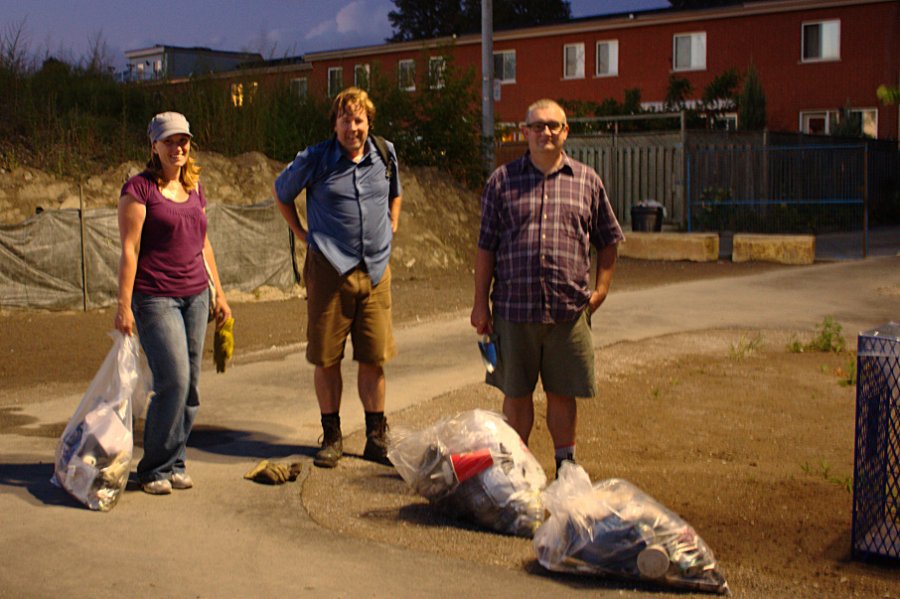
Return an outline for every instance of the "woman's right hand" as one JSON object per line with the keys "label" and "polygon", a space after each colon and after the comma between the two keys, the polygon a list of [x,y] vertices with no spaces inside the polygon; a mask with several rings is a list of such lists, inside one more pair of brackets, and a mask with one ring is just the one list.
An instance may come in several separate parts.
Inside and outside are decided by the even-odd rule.
{"label": "woman's right hand", "polygon": [[132,310],[130,306],[119,306],[115,315],[114,324],[115,329],[122,333],[123,335],[132,336],[135,325],[135,319]]}

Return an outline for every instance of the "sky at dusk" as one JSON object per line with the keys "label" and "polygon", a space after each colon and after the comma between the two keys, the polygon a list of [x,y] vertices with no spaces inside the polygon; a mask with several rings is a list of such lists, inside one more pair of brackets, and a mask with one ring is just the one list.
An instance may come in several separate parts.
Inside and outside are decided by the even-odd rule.
{"label": "sky at dusk", "polygon": [[[137,2],[133,0],[0,0],[0,42],[7,41],[18,33],[21,47],[25,47],[29,55],[41,58],[50,54],[75,63],[88,54],[90,48],[105,46],[107,56],[118,68],[125,64],[124,51],[159,45],[200,46],[223,50],[259,52],[267,58],[297,55],[308,52],[347,48],[383,43],[392,33],[387,13],[396,7],[390,0],[159,0]],[[579,17],[665,7],[669,4],[664,0],[570,0],[573,17]]]}

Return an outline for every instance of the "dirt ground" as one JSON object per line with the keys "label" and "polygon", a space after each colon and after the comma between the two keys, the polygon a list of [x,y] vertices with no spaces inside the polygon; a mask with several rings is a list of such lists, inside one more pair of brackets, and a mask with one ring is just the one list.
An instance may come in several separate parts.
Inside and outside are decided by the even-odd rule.
{"label": "dirt ground", "polygon": [[[578,458],[592,479],[626,478],[688,521],[712,548],[736,597],[900,597],[900,570],[850,561],[854,400],[854,387],[845,384],[853,353],[791,353],[786,348],[791,340],[809,341],[816,331],[713,330],[604,347],[596,354],[602,397],[580,404]],[[301,483],[305,508],[318,523],[340,533],[544,575],[528,540],[489,533],[435,513],[424,500],[412,494],[392,469],[349,458],[335,472],[312,469]],[[5,312],[0,317],[0,428],[14,426],[15,404],[59,392],[77,393],[85,388],[109,346],[112,312],[104,310],[85,313]],[[305,336],[303,299],[235,303],[237,360],[267,359],[291,350]],[[467,313],[471,299],[471,276],[464,268],[430,278],[397,278],[394,289],[396,326],[402,327],[450,314]],[[699,278],[740,276],[780,267],[760,264],[648,262],[621,259],[612,292]],[[461,389],[392,416],[392,427],[420,429],[449,414],[477,407],[500,411],[500,394],[482,384]],[[551,477],[553,472],[551,443],[543,419],[546,401],[539,392],[532,450]],[[573,588],[631,589],[634,584],[565,576]],[[335,484],[367,489],[367,493],[349,493],[339,502],[332,501]],[[361,453],[364,439],[358,434],[345,440],[349,454]]]}

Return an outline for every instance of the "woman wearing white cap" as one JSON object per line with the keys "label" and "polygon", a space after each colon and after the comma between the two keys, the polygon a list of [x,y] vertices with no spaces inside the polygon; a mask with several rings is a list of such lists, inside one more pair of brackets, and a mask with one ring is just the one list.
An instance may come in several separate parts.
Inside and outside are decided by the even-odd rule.
{"label": "woman wearing white cap", "polygon": [[118,219],[122,248],[118,277],[118,302],[114,328],[129,336],[137,329],[153,376],[154,396],[149,405],[144,432],[143,457],[137,466],[137,475],[144,491],[153,494],[168,494],[174,489],[190,489],[194,483],[185,470],[185,446],[199,407],[198,383],[209,310],[208,278],[203,259],[209,264],[216,290],[214,310],[218,326],[232,315],[220,282],[213,251],[207,236],[206,201],[198,177],[200,169],[190,155],[192,137],[187,119],[177,112],[164,112],[153,117],[148,128],[151,152],[145,171],[128,180],[122,190],[118,208]]}

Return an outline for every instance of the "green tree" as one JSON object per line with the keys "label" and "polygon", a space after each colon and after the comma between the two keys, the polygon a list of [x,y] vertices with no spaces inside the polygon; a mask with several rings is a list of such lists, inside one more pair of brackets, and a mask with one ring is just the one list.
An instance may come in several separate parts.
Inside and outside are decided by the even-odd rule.
{"label": "green tree", "polygon": [[715,77],[704,89],[701,98],[703,109],[706,114],[707,128],[713,129],[722,114],[734,110],[736,104],[737,90],[741,77],[735,68],[730,68]]}
{"label": "green tree", "polygon": [[885,105],[891,105],[900,103],[900,86],[889,86],[882,84],[877,88],[876,93],[879,100]]}
{"label": "green tree", "polygon": [[849,104],[840,111],[840,117],[837,122],[832,125],[830,131],[831,135],[839,137],[864,137],[861,114],[858,112],[852,112]]}
{"label": "green tree", "polygon": [[669,111],[677,111],[685,108],[686,102],[693,90],[690,81],[684,78],[671,74],[669,79],[665,101],[665,108]]}
{"label": "green tree", "polygon": [[755,67],[751,64],[748,68],[743,88],[738,98],[738,120],[739,128],[743,130],[761,130],[765,128],[767,123],[766,106],[766,98]]}
{"label": "green tree", "polygon": [[[475,33],[481,30],[481,2],[477,0],[432,0],[428,2],[422,2],[418,0],[392,0],[397,10],[390,11],[388,15],[394,34],[387,40],[393,42],[419,40],[445,36]],[[493,23],[495,29],[525,27],[568,20],[572,17],[569,0],[493,0]]]}

